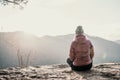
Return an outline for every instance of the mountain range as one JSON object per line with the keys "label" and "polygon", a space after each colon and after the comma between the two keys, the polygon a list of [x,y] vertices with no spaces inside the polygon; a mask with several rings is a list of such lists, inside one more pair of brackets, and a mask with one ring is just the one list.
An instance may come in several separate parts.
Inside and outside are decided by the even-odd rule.
{"label": "mountain range", "polygon": [[[71,43],[75,36],[74,34],[63,35],[59,36],[47,36],[39,37],[32,35],[27,34],[23,32],[0,32],[0,68],[3,68],[13,66],[18,66],[20,62],[18,61],[21,59],[23,63],[21,64],[34,65],[48,65],[53,64],[66,63],[66,59],[68,58],[69,52],[70,47]],[[86,34],[86,35],[91,41],[94,46],[95,53],[94,60],[93,59],[94,64],[104,63],[111,62],[119,62],[120,60],[120,54],[119,56],[120,48],[120,44],[118,44],[115,42],[103,39],[103,38],[91,36]]]}
{"label": "mountain range", "polygon": [[120,44],[120,40],[115,41],[119,44]]}

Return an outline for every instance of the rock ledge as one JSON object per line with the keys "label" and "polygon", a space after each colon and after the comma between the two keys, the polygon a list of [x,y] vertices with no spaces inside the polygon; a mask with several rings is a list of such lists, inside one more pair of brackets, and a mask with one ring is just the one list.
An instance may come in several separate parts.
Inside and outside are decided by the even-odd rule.
{"label": "rock ledge", "polygon": [[30,67],[19,69],[21,68],[15,68],[13,67],[4,69],[0,69],[0,80],[120,80],[120,63],[105,63],[103,64],[95,65],[90,71],[82,72],[78,72],[72,71],[68,65],[64,64],[53,65],[39,66],[33,66],[35,67],[28,66]]}

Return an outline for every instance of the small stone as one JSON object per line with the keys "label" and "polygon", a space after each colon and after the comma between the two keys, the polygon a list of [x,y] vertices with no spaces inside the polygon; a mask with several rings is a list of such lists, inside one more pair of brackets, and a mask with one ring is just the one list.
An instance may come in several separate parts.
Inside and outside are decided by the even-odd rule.
{"label": "small stone", "polygon": [[36,68],[41,68],[41,66],[33,66]]}
{"label": "small stone", "polygon": [[30,74],[30,78],[37,78],[37,75],[36,74],[32,74],[31,76]]}

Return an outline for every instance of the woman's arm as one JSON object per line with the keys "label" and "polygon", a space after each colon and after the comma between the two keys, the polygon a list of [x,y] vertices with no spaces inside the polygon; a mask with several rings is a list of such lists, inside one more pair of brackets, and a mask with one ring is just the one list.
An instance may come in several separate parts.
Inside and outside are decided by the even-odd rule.
{"label": "woman's arm", "polygon": [[90,56],[92,60],[94,56],[94,48],[93,45],[90,49]]}

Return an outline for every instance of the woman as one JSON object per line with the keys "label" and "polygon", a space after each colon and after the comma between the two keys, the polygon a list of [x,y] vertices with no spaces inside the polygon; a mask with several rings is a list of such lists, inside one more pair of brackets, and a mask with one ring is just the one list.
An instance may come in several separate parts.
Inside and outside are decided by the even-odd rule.
{"label": "woman", "polygon": [[72,41],[70,49],[69,58],[68,57],[67,62],[70,66],[72,70],[79,71],[83,71],[90,70],[92,67],[92,63],[94,55],[94,49],[92,43],[91,44],[90,40],[88,40],[84,34],[84,32],[82,28],[82,26],[78,26],[76,30],[76,34],[75,39],[76,40]]}

